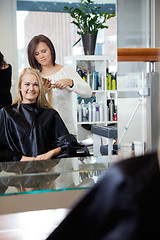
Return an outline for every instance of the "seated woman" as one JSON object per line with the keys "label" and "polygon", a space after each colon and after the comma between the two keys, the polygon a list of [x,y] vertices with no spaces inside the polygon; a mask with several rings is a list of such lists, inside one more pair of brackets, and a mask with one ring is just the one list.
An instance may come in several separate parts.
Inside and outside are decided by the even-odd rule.
{"label": "seated woman", "polygon": [[[25,68],[22,72],[19,79],[18,87],[18,91],[14,101],[12,105],[5,107],[0,110],[0,161],[20,161],[45,160],[50,159],[54,157],[66,155],[67,150],[73,145],[76,147],[77,143],[75,138],[69,133],[65,125],[57,111],[52,108],[45,97],[43,86],[42,79],[40,75],[35,69],[31,68]],[[67,153],[73,155],[74,151],[70,150]]]}

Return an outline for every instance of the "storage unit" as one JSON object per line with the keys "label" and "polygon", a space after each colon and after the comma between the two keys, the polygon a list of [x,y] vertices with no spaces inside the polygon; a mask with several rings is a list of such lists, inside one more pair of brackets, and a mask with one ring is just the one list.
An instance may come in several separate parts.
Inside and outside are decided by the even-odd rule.
{"label": "storage unit", "polygon": [[[80,56],[65,57],[65,64],[73,67],[90,86],[92,90],[92,97],[90,98],[83,99],[79,96],[77,96],[75,107],[77,113],[75,117],[76,118],[77,134],[78,140],[82,140],[89,137],[91,134],[91,125],[95,124],[105,126],[110,124],[117,123],[117,117],[116,113],[117,109],[117,101],[116,78],[116,68],[114,68],[114,72],[112,72],[112,77],[110,71],[110,66],[112,63],[116,66],[116,59],[107,56],[99,55],[84,55]],[[110,116],[109,105],[113,111],[113,116]],[[114,107],[112,106],[111,101],[114,105]]]}

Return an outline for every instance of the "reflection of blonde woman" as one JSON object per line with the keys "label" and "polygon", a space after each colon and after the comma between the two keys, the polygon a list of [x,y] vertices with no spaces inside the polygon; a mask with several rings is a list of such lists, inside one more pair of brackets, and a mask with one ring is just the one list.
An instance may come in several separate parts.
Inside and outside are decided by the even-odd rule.
{"label": "reflection of blonde woman", "polygon": [[[28,68],[23,70],[21,74],[19,79],[17,95],[13,103],[13,105],[5,107],[0,110],[0,160],[7,161],[13,161],[44,160],[52,158],[61,153],[63,153],[64,148],[66,148],[68,137],[66,141],[65,136],[70,136],[66,127],[58,113],[58,112],[51,107],[50,106],[45,97],[42,82],[42,78],[36,70],[32,68]],[[63,140],[62,140],[61,136],[64,136]]]}
{"label": "reflection of blonde woman", "polygon": [[80,77],[78,73],[71,68],[67,66],[60,65],[55,62],[56,58],[56,55],[54,47],[50,39],[43,35],[39,35],[32,38],[28,45],[28,58],[30,66],[34,68],[39,70],[42,77],[46,78],[51,80],[52,85],[51,89],[46,83],[46,91],[49,91],[48,95],[48,99],[50,103],[59,113],[67,127],[70,133],[76,134],[74,123],[75,114],[73,104],[74,104],[73,97],[75,93],[84,98],[91,97],[92,93],[89,85]]}

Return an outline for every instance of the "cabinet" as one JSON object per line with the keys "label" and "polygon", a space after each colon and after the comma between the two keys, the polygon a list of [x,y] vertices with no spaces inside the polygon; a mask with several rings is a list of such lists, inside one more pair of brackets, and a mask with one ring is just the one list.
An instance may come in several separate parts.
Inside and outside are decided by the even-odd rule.
{"label": "cabinet", "polygon": [[[76,106],[75,106],[77,113],[75,117],[76,119],[77,134],[78,140],[82,140],[89,137],[91,135],[90,128],[91,124],[101,125],[105,126],[111,124],[117,124],[117,100],[116,79],[116,66],[111,72],[110,66],[113,64],[115,67],[116,65],[116,59],[106,56],[98,55],[84,55],[80,56],[65,57],[65,65],[71,65],[81,76],[90,86],[92,90],[92,97],[90,98],[83,99],[78,95],[76,100]],[[110,109],[111,105],[111,101],[113,104],[113,113],[112,115]]]}

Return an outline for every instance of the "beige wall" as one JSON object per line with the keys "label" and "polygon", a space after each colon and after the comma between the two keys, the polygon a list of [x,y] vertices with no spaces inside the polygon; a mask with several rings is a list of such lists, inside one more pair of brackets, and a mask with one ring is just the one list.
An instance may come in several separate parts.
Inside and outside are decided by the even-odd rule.
{"label": "beige wall", "polygon": [[12,65],[12,94],[14,98],[15,92],[16,82],[18,78],[18,73],[17,75],[18,70],[18,66],[17,47],[17,42],[16,23],[16,8],[17,10],[16,4],[16,0],[0,0],[0,46],[0,50],[3,54],[5,56],[5,60]]}

